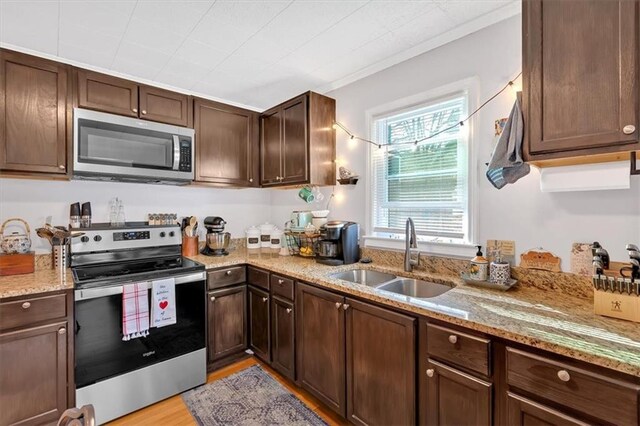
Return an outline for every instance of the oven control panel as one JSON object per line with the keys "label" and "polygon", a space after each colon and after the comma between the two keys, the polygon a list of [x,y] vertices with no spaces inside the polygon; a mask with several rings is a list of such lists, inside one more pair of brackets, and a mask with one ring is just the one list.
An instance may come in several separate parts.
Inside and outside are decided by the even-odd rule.
{"label": "oven control panel", "polygon": [[139,240],[150,239],[150,231],[127,231],[125,232],[113,232],[113,240],[116,241]]}

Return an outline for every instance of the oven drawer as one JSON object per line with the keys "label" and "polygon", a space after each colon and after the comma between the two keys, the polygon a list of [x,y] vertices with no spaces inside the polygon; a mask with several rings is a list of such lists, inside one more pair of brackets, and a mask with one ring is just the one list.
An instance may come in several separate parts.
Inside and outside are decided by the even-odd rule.
{"label": "oven drawer", "polygon": [[47,296],[26,298],[10,302],[0,303],[0,329],[4,330],[24,326],[42,321],[57,319],[66,317],[67,313],[66,304],[66,295],[61,294]]}
{"label": "oven drawer", "polygon": [[229,286],[230,285],[244,283],[246,280],[246,268],[243,266],[235,266],[233,267],[223,268],[208,272],[208,290]]}
{"label": "oven drawer", "polygon": [[432,324],[427,324],[427,350],[430,355],[445,362],[462,367],[481,374],[485,376],[491,376],[489,360],[490,346],[490,340],[462,333],[456,330]]}
{"label": "oven drawer", "polygon": [[278,295],[291,301],[295,300],[294,299],[294,282],[292,279],[283,277],[275,274],[272,274],[270,279],[272,294]]}
{"label": "oven drawer", "polygon": [[611,378],[565,364],[561,362],[535,355],[512,348],[507,348],[507,382],[510,387],[518,388],[591,416],[616,424],[625,425],[638,424],[638,398],[640,386]]}
{"label": "oven drawer", "polygon": [[262,288],[268,291],[270,287],[269,282],[269,278],[270,274],[268,271],[262,270],[248,265],[248,283]]}

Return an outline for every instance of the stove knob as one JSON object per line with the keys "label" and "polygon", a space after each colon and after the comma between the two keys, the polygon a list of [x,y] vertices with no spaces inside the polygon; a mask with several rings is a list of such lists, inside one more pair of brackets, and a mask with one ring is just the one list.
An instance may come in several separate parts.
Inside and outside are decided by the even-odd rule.
{"label": "stove knob", "polygon": [[174,237],[175,236],[175,232],[174,231],[170,231],[169,234],[170,237]]}
{"label": "stove knob", "polygon": [[159,236],[162,238],[166,236],[166,233],[164,232],[160,232]]}
{"label": "stove knob", "polygon": [[97,236],[94,236],[94,241],[96,242],[100,242],[102,239],[103,238],[99,235],[95,235]]}
{"label": "stove knob", "polygon": [[85,243],[89,241],[89,237],[87,236],[82,236],[81,238],[81,242]]}

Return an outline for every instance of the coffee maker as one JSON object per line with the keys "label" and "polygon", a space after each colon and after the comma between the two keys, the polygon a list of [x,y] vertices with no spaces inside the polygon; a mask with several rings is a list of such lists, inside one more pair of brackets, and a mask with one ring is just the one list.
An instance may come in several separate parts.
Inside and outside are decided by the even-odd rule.
{"label": "coffee maker", "polygon": [[360,255],[359,245],[358,241],[359,227],[358,223],[343,221],[331,221],[320,227],[320,237],[316,244],[316,262],[329,265],[336,265],[351,264],[359,261]]}
{"label": "coffee maker", "polygon": [[205,255],[214,256],[225,256],[229,254],[227,250],[230,240],[230,232],[224,232],[226,221],[220,217],[206,217],[204,220],[204,225],[207,229],[206,240],[206,244],[201,253]]}

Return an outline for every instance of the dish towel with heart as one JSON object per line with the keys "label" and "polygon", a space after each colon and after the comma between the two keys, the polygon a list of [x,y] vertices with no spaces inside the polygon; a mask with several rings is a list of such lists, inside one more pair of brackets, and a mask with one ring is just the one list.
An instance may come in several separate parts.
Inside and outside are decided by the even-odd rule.
{"label": "dish towel with heart", "polygon": [[147,292],[148,285],[146,281],[141,283],[128,284],[123,286],[122,309],[122,319],[123,341],[127,341],[133,338],[144,337],[148,336],[149,332],[149,308]]}
{"label": "dish towel with heart", "polygon": [[175,324],[177,319],[176,313],[175,294],[175,280],[174,278],[152,281],[152,301],[151,316],[152,320],[151,325],[153,327],[161,327],[173,324]]}

